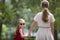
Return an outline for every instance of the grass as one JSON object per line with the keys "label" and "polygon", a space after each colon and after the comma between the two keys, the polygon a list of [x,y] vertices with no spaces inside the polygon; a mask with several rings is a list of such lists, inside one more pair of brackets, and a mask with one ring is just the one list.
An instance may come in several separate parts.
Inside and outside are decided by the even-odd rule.
{"label": "grass", "polygon": [[30,38],[25,38],[25,40],[35,40],[35,37],[28,37]]}

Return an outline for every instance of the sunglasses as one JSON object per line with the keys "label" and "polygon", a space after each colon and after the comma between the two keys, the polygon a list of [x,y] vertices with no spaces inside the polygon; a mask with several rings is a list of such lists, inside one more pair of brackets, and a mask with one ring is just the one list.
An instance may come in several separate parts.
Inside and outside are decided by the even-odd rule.
{"label": "sunglasses", "polygon": [[20,23],[20,25],[25,25],[25,23]]}

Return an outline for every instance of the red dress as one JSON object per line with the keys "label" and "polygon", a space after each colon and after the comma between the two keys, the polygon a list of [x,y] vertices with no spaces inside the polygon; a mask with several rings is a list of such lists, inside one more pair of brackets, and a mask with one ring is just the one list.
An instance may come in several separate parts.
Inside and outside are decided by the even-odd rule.
{"label": "red dress", "polygon": [[19,32],[20,28],[18,26],[16,32],[14,36],[14,40],[24,40],[24,38],[22,38],[20,33]]}

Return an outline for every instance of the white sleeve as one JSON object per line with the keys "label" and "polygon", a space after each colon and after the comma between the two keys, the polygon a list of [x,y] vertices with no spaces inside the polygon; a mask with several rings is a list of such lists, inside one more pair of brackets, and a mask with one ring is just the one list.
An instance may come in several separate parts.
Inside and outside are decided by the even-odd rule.
{"label": "white sleeve", "polygon": [[34,20],[35,21],[37,22],[38,20],[38,15],[39,14],[35,15]]}
{"label": "white sleeve", "polygon": [[55,19],[53,15],[51,15],[50,22],[55,22]]}

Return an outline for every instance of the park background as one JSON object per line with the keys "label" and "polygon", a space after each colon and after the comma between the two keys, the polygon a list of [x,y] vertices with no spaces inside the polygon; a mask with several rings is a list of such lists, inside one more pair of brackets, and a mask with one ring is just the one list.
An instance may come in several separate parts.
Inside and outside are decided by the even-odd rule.
{"label": "park background", "polygon": [[[42,0],[0,0],[0,40],[13,40],[13,36],[16,30],[16,26],[17,26],[17,21],[19,18],[22,18],[25,19],[26,22],[25,29],[24,29],[25,31],[24,32],[25,33],[25,36],[27,35],[29,29],[34,17],[38,12],[40,12],[42,8],[41,8],[41,5],[40,5]],[[55,30],[56,30],[55,33],[57,33],[55,34],[56,40],[58,38],[60,40],[59,38],[60,38],[60,0],[48,0],[50,4],[49,8],[51,12],[54,16],[56,21],[55,21]],[[37,24],[33,31],[33,30],[30,38],[26,38],[26,40],[35,40],[36,31],[37,31],[38,27],[37,27]],[[57,35],[56,34],[57,34]]]}

